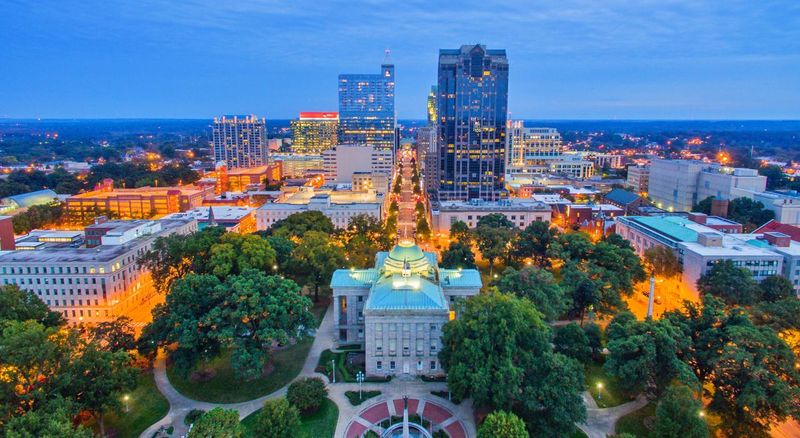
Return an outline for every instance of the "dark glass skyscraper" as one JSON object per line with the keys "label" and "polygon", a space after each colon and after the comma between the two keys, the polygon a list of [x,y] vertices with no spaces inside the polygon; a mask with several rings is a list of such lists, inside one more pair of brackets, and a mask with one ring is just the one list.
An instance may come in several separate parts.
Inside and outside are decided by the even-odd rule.
{"label": "dark glass skyscraper", "polygon": [[380,74],[339,74],[339,143],[344,144],[352,144],[369,145],[386,149],[393,149],[395,145],[395,129],[396,125],[395,102],[395,81],[393,64],[382,64]]}
{"label": "dark glass skyscraper", "polygon": [[436,108],[438,121],[438,150],[439,200],[468,200],[473,199],[496,200],[506,195],[504,187],[506,128],[508,93],[508,62],[505,50],[488,50],[482,45],[465,45],[458,49],[441,49],[439,55],[437,98]]}

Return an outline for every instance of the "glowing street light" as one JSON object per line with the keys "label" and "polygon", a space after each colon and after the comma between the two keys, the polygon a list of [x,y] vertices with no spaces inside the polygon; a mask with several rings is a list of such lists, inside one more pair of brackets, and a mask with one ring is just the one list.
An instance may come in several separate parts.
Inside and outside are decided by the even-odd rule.
{"label": "glowing street light", "polygon": [[600,400],[602,399],[602,395],[603,383],[601,382],[597,382],[596,386],[598,391],[598,400]]}
{"label": "glowing street light", "polygon": [[130,398],[128,394],[125,394],[123,398],[123,399],[125,403],[125,411],[126,413],[129,412],[129,398]]}

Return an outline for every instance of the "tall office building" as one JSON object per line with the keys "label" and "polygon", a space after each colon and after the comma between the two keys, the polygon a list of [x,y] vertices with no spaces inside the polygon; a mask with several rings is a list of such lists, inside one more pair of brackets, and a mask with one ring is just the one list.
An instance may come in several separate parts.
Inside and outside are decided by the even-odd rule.
{"label": "tall office building", "polygon": [[438,198],[442,200],[458,200],[481,199],[488,201],[499,199],[505,195],[504,183],[508,86],[508,62],[505,50],[488,50],[482,45],[465,45],[458,49],[442,49],[439,53],[437,110],[438,116],[439,185]]}
{"label": "tall office building", "polygon": [[551,162],[562,156],[562,137],[555,128],[526,128],[522,120],[515,120],[508,123],[507,144],[508,159],[507,164],[509,173],[522,170],[535,173],[545,173],[549,170]]}
{"label": "tall office building", "polygon": [[254,115],[240,115],[236,116],[224,116],[214,119],[213,136],[213,149],[215,162],[225,161],[229,169],[238,168],[246,168],[263,166],[268,164],[268,148],[266,132],[266,122],[264,118],[259,119]]}
{"label": "tall office building", "polygon": [[437,118],[436,102],[437,92],[437,86],[431,86],[427,99],[427,119],[428,125],[432,126],[436,124]]}
{"label": "tall office building", "polygon": [[394,150],[395,144],[395,131],[396,125],[395,102],[395,88],[394,65],[386,63],[381,66],[381,72],[376,74],[339,74],[339,142],[343,144],[351,144],[372,146],[378,148]]}
{"label": "tall office building", "polygon": [[337,142],[338,119],[338,113],[334,112],[300,112],[299,119],[290,121],[292,132],[292,152],[300,154],[319,154],[336,146]]}

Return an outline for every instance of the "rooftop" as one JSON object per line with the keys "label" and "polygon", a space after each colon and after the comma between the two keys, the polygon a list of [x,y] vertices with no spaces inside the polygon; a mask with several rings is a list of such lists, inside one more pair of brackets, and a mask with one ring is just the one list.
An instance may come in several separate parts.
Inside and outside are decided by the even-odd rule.
{"label": "rooftop", "polygon": [[70,199],[107,198],[126,196],[167,196],[172,191],[177,191],[184,195],[193,195],[205,193],[207,189],[192,185],[187,185],[183,186],[176,186],[154,187],[149,186],[138,188],[115,188],[111,191],[96,190],[71,196]]}
{"label": "rooftop", "polygon": [[642,198],[638,194],[622,189],[616,188],[604,195],[604,199],[623,205],[628,205],[633,203],[637,201]]}
{"label": "rooftop", "polygon": [[441,201],[432,209],[440,211],[473,211],[477,210],[488,211],[518,211],[522,210],[529,211],[547,211],[551,209],[548,205],[535,199],[521,198],[512,198],[510,199],[492,202],[478,201]]}
{"label": "rooftop", "polygon": [[166,216],[165,219],[195,219],[199,221],[208,221],[210,209],[213,211],[214,220],[219,221],[238,221],[255,211],[256,208],[235,206],[214,206],[210,207],[198,207],[184,212],[176,213]]}

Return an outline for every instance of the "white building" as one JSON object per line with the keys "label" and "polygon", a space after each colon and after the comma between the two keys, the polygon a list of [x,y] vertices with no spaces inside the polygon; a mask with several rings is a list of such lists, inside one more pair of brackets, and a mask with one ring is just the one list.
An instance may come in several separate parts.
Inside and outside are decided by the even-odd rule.
{"label": "white building", "polygon": [[312,187],[303,187],[296,193],[285,193],[273,202],[264,204],[256,210],[257,230],[263,230],[268,229],[276,222],[296,213],[315,210],[321,212],[330,219],[337,228],[344,228],[348,225],[350,218],[362,214],[366,214],[382,220],[384,215],[384,195],[373,191],[365,192],[322,190],[316,190]]}
{"label": "white building", "polygon": [[96,231],[102,229],[103,235],[86,235],[87,240],[97,239],[101,242],[99,246],[88,248],[82,244],[82,238],[76,239],[75,232],[33,232],[17,241],[18,250],[0,252],[0,282],[4,285],[14,284],[35,294],[53,310],[61,313],[72,324],[86,324],[91,325],[125,315],[137,320],[136,315],[149,319],[149,308],[164,297],[157,296],[149,272],[138,263],[139,258],[149,249],[157,237],[170,235],[174,233],[187,234],[197,230],[197,222],[193,220],[162,219],[157,221],[141,220],[103,222],[87,228]]}
{"label": "white building", "polygon": [[502,214],[519,228],[524,228],[534,221],[550,222],[552,214],[552,208],[546,204],[533,199],[510,198],[505,200],[490,202],[478,200],[464,201],[442,201],[431,206],[432,230],[436,233],[448,234],[452,224],[458,221],[464,222],[471,228],[477,226],[478,220],[485,215],[496,213]]}
{"label": "white building", "polygon": [[307,155],[285,154],[273,154],[273,158],[276,163],[280,163],[281,172],[281,176],[285,178],[301,178],[312,172],[324,173],[324,162],[321,155]]}
{"label": "white building", "polygon": [[365,192],[373,190],[379,193],[385,194],[389,192],[389,175],[381,173],[365,172],[354,172],[352,176],[352,190],[358,192]]}
{"label": "white building", "polygon": [[766,177],[757,174],[757,170],[725,167],[715,164],[710,164],[699,161],[655,159],[651,164],[648,194],[657,207],[670,211],[690,211],[697,202],[711,196],[721,200],[729,200],[744,196],[753,191],[758,192],[764,192],[766,185]]}
{"label": "white building", "polygon": [[508,121],[506,144],[506,172],[511,178],[530,177],[549,174],[565,175],[574,178],[582,179],[591,177],[594,172],[593,162],[585,159],[580,153],[564,152],[562,138],[559,132],[554,128],[532,127],[525,127],[523,120]]}
{"label": "white building", "polygon": [[266,132],[266,120],[252,115],[240,115],[238,116],[223,116],[214,119],[213,134],[213,150],[215,162],[225,161],[229,169],[258,167],[270,164]]}
{"label": "white building", "polygon": [[760,192],[750,191],[745,191],[743,195],[755,201],[760,202],[764,205],[765,209],[775,212],[775,220],[781,223],[793,225],[800,225],[800,195],[795,191],[783,191],[779,192],[771,191],[764,191]]}
{"label": "white building", "polygon": [[635,193],[647,193],[648,191],[650,172],[650,165],[630,165],[627,169],[627,179],[626,183]]}
{"label": "white building", "polygon": [[352,175],[357,172],[367,172],[379,174],[392,175],[394,162],[392,150],[369,146],[347,145],[339,145],[334,148],[324,151],[322,155],[325,180],[337,183],[347,183],[352,182]]}

